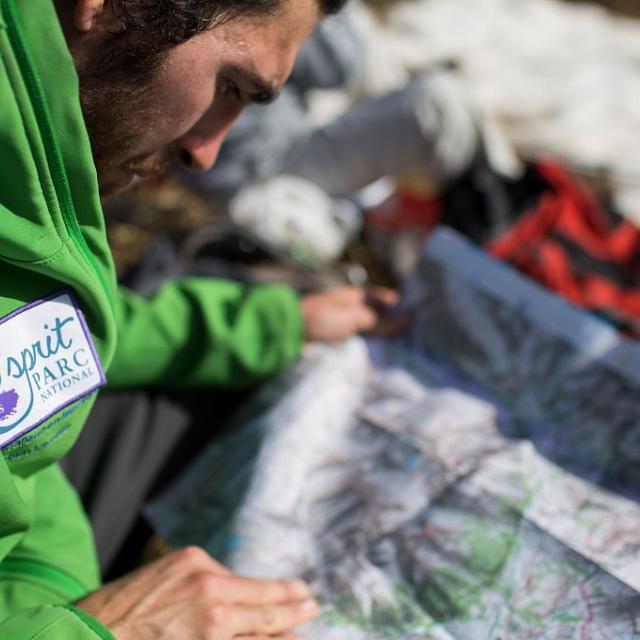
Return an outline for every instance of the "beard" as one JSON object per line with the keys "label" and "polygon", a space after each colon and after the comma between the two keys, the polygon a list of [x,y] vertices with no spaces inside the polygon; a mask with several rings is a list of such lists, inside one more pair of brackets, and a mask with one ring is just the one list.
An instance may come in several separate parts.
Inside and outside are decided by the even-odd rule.
{"label": "beard", "polygon": [[130,46],[131,37],[117,35],[104,43],[78,67],[81,107],[91,145],[101,196],[109,196],[123,186],[118,184],[117,176],[127,172],[144,176],[161,175],[166,172],[170,164],[167,152],[144,152],[155,130],[154,123],[159,120],[161,110],[153,101],[154,87],[164,55],[144,56],[141,50]]}

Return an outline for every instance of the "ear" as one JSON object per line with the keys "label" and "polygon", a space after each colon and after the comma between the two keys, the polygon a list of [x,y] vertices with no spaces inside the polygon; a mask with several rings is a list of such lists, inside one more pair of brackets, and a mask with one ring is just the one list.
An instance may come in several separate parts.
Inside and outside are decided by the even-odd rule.
{"label": "ear", "polygon": [[77,30],[83,33],[89,32],[93,29],[97,18],[103,12],[104,8],[105,0],[77,0],[73,16],[74,25]]}

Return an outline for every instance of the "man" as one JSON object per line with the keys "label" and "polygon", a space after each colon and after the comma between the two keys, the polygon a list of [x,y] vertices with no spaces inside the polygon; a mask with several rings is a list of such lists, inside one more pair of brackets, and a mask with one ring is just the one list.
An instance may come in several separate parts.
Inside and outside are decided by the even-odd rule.
{"label": "man", "polygon": [[[358,6],[351,2],[350,9],[321,23],[302,48],[289,79],[275,102],[266,108],[253,106],[246,109],[222,146],[214,171],[184,176],[186,180],[218,205],[226,206],[241,191],[285,173],[311,182],[333,198],[348,198],[365,186],[384,176],[398,176],[409,170],[422,170],[429,180],[445,187],[468,170],[481,151],[483,141],[482,120],[460,77],[450,69],[435,67],[418,75],[394,91],[378,95],[363,95],[366,43],[356,18]],[[314,93],[326,89],[339,90],[349,95],[361,95],[338,117],[318,125],[309,108]]]}
{"label": "man", "polygon": [[99,197],[161,170],[176,156],[193,169],[207,169],[213,163],[222,139],[245,104],[270,100],[286,79],[298,49],[321,15],[338,7],[313,0],[165,0],[0,0],[0,381],[0,638],[41,640],[115,638],[119,640],[291,637],[291,628],[315,615],[317,606],[305,585],[295,581],[257,581],[234,576],[199,549],[182,550],[101,588],[89,526],[76,497],[56,463],[76,441],[106,374],[117,384],[204,385],[254,379],[276,370],[297,356],[302,337],[338,337],[374,325],[378,316],[357,296],[337,304],[343,311],[339,328],[322,314],[326,301],[317,297],[301,302],[284,287],[249,288],[201,279],[168,285],[150,302],[118,290],[106,240]]}

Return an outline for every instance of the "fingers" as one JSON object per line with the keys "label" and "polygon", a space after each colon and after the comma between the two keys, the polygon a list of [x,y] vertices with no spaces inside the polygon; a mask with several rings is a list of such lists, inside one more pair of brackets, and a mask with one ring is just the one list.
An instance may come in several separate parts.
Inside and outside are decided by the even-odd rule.
{"label": "fingers", "polygon": [[187,577],[194,574],[205,573],[222,576],[231,575],[230,571],[211,557],[204,549],[194,546],[189,546],[166,555],[162,558],[140,568],[128,576],[127,579],[140,579],[153,588],[160,582],[164,584],[166,589],[173,587],[178,589],[181,582]]}
{"label": "fingers", "polygon": [[398,292],[391,289],[379,287],[372,287],[367,289],[366,290],[366,302],[372,306],[377,310],[381,312],[385,312],[396,306],[398,304],[400,297]]}
{"label": "fingers", "polygon": [[349,285],[340,285],[324,291],[317,295],[322,295],[329,296],[331,300],[337,304],[354,304],[364,301],[365,291],[363,288]]}
{"label": "fingers", "polygon": [[352,309],[344,311],[345,319],[343,334],[348,335],[364,332],[370,332],[375,328],[379,321],[379,316],[370,306],[360,306]]}
{"label": "fingers", "polygon": [[377,325],[379,318],[375,311],[369,307],[361,305],[352,307],[339,307],[331,310],[327,310],[326,314],[323,318],[316,321],[315,328],[315,338],[329,342],[337,342],[356,334],[369,332]]}
{"label": "fingers", "polygon": [[217,632],[216,638],[234,638],[245,636],[253,640],[266,639],[297,640],[291,632],[295,627],[314,618],[318,612],[318,605],[312,598],[310,588],[301,580],[265,580],[242,577],[232,574],[225,569],[224,573],[214,573],[206,568],[212,565],[207,558],[202,557],[201,550],[192,548],[181,551],[181,557],[201,570],[186,576],[182,583],[187,590],[179,590],[176,595],[187,606],[199,603],[200,609],[206,611],[205,626]]}
{"label": "fingers", "polygon": [[386,288],[374,287],[367,289],[349,286],[342,286],[331,290],[305,296],[301,302],[301,307],[306,339],[333,342],[343,340],[358,333],[374,333],[387,336],[397,335],[407,324],[393,318],[391,312],[400,299],[397,292]]}
{"label": "fingers", "polygon": [[370,304],[375,307],[388,308],[395,306],[399,299],[399,294],[394,290],[383,287],[361,287],[346,285],[342,285],[324,292],[324,295],[328,295],[337,304],[355,305],[356,304]]}
{"label": "fingers", "polygon": [[379,336],[391,337],[400,333],[407,327],[407,319],[406,315],[397,315],[392,312],[399,302],[399,296],[398,292],[387,288],[374,287],[366,290],[364,304],[366,309],[371,311],[365,322],[359,327],[359,332],[372,333]]}
{"label": "fingers", "polygon": [[316,602],[312,600],[306,600],[301,602],[285,604],[269,605],[258,607],[245,606],[241,605],[218,606],[213,609],[213,623],[219,627],[223,627],[230,633],[231,637],[254,634],[270,636],[281,634],[286,634],[299,625],[311,620],[317,616],[319,610]]}
{"label": "fingers", "polygon": [[279,638],[283,640],[296,640],[291,631],[294,627],[315,617],[319,608],[311,597],[309,587],[300,581],[260,580],[237,576],[215,561],[202,548],[186,547],[148,565],[116,582],[110,583],[79,601],[79,606],[111,628],[117,637],[156,640],[178,638],[213,638],[227,640],[241,636],[254,640]]}
{"label": "fingers", "polygon": [[281,581],[252,579],[233,575],[225,576],[204,572],[190,576],[191,587],[196,596],[203,596],[210,601],[225,605],[234,605],[239,604],[257,606],[284,603],[299,603],[312,598],[310,589],[304,582],[297,580]]}
{"label": "fingers", "polygon": [[[234,577],[232,590],[235,597],[234,603],[249,603],[257,605],[275,603],[287,603],[308,600],[312,598],[311,590],[307,584],[299,580],[279,581],[266,581],[240,577]],[[222,586],[225,587],[225,582],[231,586],[232,579],[221,578]]]}
{"label": "fingers", "polygon": [[336,305],[347,307],[369,306],[379,313],[386,312],[397,304],[399,300],[399,295],[397,291],[382,287],[370,287],[366,288],[351,286],[340,286],[318,295],[327,296],[328,301]]}

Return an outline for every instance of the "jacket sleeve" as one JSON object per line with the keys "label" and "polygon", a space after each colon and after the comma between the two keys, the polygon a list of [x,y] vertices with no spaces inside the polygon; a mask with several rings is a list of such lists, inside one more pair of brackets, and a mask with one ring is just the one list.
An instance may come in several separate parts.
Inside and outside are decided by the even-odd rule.
{"label": "jacket sleeve", "polygon": [[144,386],[169,389],[188,389],[207,387],[240,389],[276,372],[297,358],[301,350],[303,334],[299,300],[294,291],[284,285],[245,285],[233,281],[209,278],[187,278],[166,284],[152,298],[144,298],[124,288],[119,289],[117,314],[119,335],[117,351],[107,373],[111,388]]}
{"label": "jacket sleeve", "polygon": [[4,620],[0,621],[0,638],[27,640],[115,640],[113,634],[99,622],[84,612],[70,605],[42,605],[37,607],[22,610]]}
{"label": "jacket sleeve", "polygon": [[20,481],[16,479],[16,489],[22,500],[31,503],[34,516],[26,534],[19,537],[19,541],[14,547],[6,536],[1,547],[10,547],[3,554],[0,564],[0,638],[27,640],[114,640],[110,631],[87,613],[77,609],[71,603],[99,587],[99,571],[88,523],[76,494],[56,464]]}

